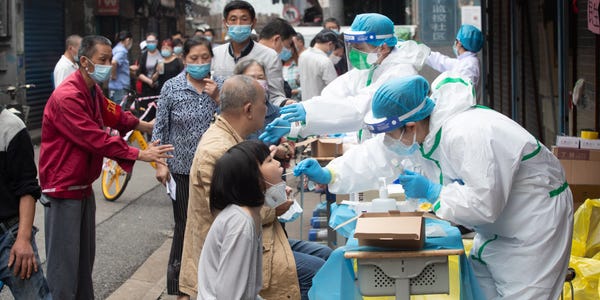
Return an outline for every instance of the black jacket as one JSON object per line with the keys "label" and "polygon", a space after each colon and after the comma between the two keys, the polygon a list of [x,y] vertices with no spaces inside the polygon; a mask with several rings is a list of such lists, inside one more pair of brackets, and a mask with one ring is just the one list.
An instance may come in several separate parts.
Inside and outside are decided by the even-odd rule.
{"label": "black jacket", "polygon": [[0,106],[0,221],[20,215],[19,210],[20,197],[28,194],[32,196],[38,200],[42,192],[37,179],[37,170],[34,158],[34,151],[31,139],[24,124],[21,119]]}

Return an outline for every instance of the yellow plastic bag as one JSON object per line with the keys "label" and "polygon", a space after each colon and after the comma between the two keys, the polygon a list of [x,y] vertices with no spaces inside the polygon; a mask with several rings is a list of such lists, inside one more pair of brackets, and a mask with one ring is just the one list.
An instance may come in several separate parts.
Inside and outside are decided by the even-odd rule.
{"label": "yellow plastic bag", "polygon": [[576,212],[574,216],[573,243],[571,255],[575,256],[591,258],[599,252],[600,252],[600,199],[587,199],[584,203]]}
{"label": "yellow plastic bag", "polygon": [[[588,258],[584,258],[575,256],[572,256],[569,264],[571,268],[575,269],[576,277],[572,280],[574,295],[574,299],[578,300],[581,299],[600,299],[599,281],[600,279],[600,260]],[[564,299],[571,299],[571,288],[569,283],[565,283],[563,290]]]}
{"label": "yellow plastic bag", "polygon": [[[574,215],[573,241],[569,266],[575,270],[576,275],[572,282],[573,285],[574,299],[600,299],[600,199],[587,199]],[[571,287],[569,283],[565,283],[563,293],[566,299],[571,299]]]}

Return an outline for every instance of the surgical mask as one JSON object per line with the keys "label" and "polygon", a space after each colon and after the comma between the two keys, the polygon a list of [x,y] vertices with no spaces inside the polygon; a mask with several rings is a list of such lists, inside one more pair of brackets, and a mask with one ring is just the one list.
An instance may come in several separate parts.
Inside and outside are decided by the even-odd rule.
{"label": "surgical mask", "polygon": [[279,56],[282,61],[286,61],[290,59],[292,57],[292,53],[290,49],[286,47],[283,47],[280,53],[279,52]]}
{"label": "surgical mask", "polygon": [[342,58],[336,55],[330,55],[329,57],[332,62],[334,65],[338,63],[341,59]]}
{"label": "surgical mask", "polygon": [[157,44],[155,43],[147,43],[147,47],[146,45],[147,50],[151,52],[157,49]]}
{"label": "surgical mask", "polygon": [[204,36],[206,40],[207,39],[210,43],[212,40],[212,36]]}
{"label": "surgical mask", "polygon": [[186,70],[189,75],[193,78],[198,80],[202,79],[206,77],[210,71],[211,63],[206,63],[208,64],[187,64]]}
{"label": "surgical mask", "polygon": [[413,154],[419,149],[419,145],[416,141],[416,131],[412,143],[409,147],[402,142],[402,139],[404,132],[403,132],[399,139],[395,139],[392,137],[386,134],[383,142],[386,147],[391,151],[401,156],[408,156]]}
{"label": "surgical mask", "polygon": [[294,200],[294,202],[290,207],[285,213],[278,217],[279,222],[292,222],[302,215],[303,211],[302,207]]}
{"label": "surgical mask", "polygon": [[[94,72],[90,73],[88,71],[88,74],[92,79],[98,83],[102,83],[108,80],[110,76],[112,68],[112,66],[110,65],[93,64],[90,59],[90,64],[91,62],[94,67]],[[87,72],[87,67],[86,70]]]}
{"label": "surgical mask", "polygon": [[268,81],[266,80],[257,80],[261,86],[262,86],[266,93],[268,90]]}
{"label": "surgical mask", "polygon": [[183,47],[179,46],[174,47],[174,50],[173,50],[175,54],[179,55],[180,54],[183,52]]}
{"label": "surgical mask", "polygon": [[267,184],[272,185],[265,191],[265,205],[269,207],[274,208],[282,204],[287,201],[286,184],[283,180],[275,185],[265,181]]}
{"label": "surgical mask", "polygon": [[248,39],[250,37],[251,31],[252,30],[251,25],[231,25],[229,26],[228,27],[228,34],[232,40],[239,43],[244,41]]}
{"label": "surgical mask", "polygon": [[172,52],[169,50],[161,50],[161,55],[166,58],[170,56],[171,56]]}
{"label": "surgical mask", "polygon": [[377,53],[373,52],[374,53],[369,53],[365,52],[352,48],[349,53],[348,56],[350,62],[353,67],[362,70],[369,69],[377,60]]}
{"label": "surgical mask", "polygon": [[459,55],[456,44],[454,44],[452,48],[453,50],[454,55],[457,57],[459,56]]}

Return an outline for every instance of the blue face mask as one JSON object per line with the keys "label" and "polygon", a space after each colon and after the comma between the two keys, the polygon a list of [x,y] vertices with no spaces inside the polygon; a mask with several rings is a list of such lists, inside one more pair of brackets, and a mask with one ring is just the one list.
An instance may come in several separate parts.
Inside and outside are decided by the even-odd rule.
{"label": "blue face mask", "polygon": [[282,61],[286,61],[290,59],[292,57],[292,53],[290,49],[286,47],[283,47],[280,53],[279,52],[279,56]]}
{"label": "blue face mask", "polygon": [[170,56],[171,56],[172,52],[169,50],[161,50],[161,55],[166,58]]}
{"label": "blue face mask", "polygon": [[403,132],[399,139],[395,139],[386,134],[383,142],[386,147],[390,150],[398,155],[403,156],[409,156],[415,153],[419,149],[419,145],[416,141],[416,131],[413,139],[413,143],[409,146],[405,145],[402,141]]}
{"label": "blue face mask", "polygon": [[457,57],[459,56],[459,55],[456,42],[455,42],[452,47],[454,55]]}
{"label": "blue face mask", "polygon": [[187,64],[186,70],[189,75],[193,78],[198,80],[202,79],[206,77],[210,71],[211,63],[206,63],[208,64]]}
{"label": "blue face mask", "polygon": [[212,40],[212,36],[204,36],[206,40],[207,39],[210,43]]}
{"label": "blue face mask", "polygon": [[239,43],[244,41],[246,40],[250,37],[251,31],[252,30],[251,25],[231,25],[229,26],[228,27],[228,34],[232,40]]}
{"label": "blue face mask", "polygon": [[[110,76],[112,68],[112,66],[111,65],[107,65],[93,64],[89,58],[88,60],[94,67],[94,72],[90,73],[88,71],[88,74],[92,79],[98,83],[102,83],[108,80]],[[86,70],[87,72],[87,67]]]}
{"label": "blue face mask", "polygon": [[182,53],[183,51],[183,47],[179,46],[175,46],[177,47],[174,47],[174,53],[178,55]]}
{"label": "blue face mask", "polygon": [[147,46],[146,47],[148,51],[153,51],[157,49],[157,44],[155,43],[147,43]]}

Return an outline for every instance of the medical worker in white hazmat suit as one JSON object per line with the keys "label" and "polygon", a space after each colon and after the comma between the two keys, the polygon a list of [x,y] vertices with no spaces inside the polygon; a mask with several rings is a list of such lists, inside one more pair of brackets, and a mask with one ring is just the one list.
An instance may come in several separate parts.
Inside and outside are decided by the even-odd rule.
{"label": "medical worker in white hazmat suit", "polygon": [[371,100],[374,93],[381,84],[389,79],[414,75],[420,70],[429,54],[430,50],[427,46],[411,41],[398,42],[394,34],[394,23],[385,16],[374,13],[357,15],[351,26],[351,30],[344,32],[349,64],[353,68],[343,75],[337,78],[324,88],[320,95],[299,103],[286,106],[280,110],[282,116],[266,126],[265,131],[260,137],[263,141],[274,143],[281,137],[285,135],[292,138],[303,137],[311,135],[331,133],[343,133],[361,130],[363,117],[371,108]]}
{"label": "medical worker in white hazmat suit", "polygon": [[479,29],[472,25],[465,24],[460,27],[455,40],[453,47],[454,54],[456,58],[449,57],[438,52],[432,51],[426,61],[427,64],[439,72],[451,71],[471,80],[474,86],[477,87],[479,83],[480,73],[480,62],[477,56],[477,52],[481,50],[483,46],[483,34]]}
{"label": "medical worker in white hazmat suit", "polygon": [[[439,217],[474,229],[476,233],[470,255],[474,270],[487,299],[557,299],[561,292],[568,265],[573,225],[572,195],[565,178],[564,172],[557,158],[544,146],[516,122],[489,108],[474,106],[472,100],[464,101],[466,92],[473,96],[472,87],[466,79],[441,75],[433,84],[432,98],[436,105],[430,113],[427,95],[430,86],[421,76],[393,79],[383,84],[375,94],[372,107],[373,116],[366,118],[373,127],[380,127],[395,122],[398,127],[384,134],[397,140],[388,139],[386,147],[398,154],[407,155],[416,154],[431,162],[423,170],[426,176],[406,171],[398,177],[407,197],[426,199],[433,204],[433,210]],[[343,191],[344,180],[352,176],[356,180],[372,180],[374,170],[369,167],[372,161],[353,160],[354,166],[350,163],[333,165],[338,160],[344,160],[345,154],[323,169],[311,160],[301,161],[294,171],[295,175],[305,174],[318,183],[339,183],[339,191]],[[356,147],[368,147],[368,143]]]}

